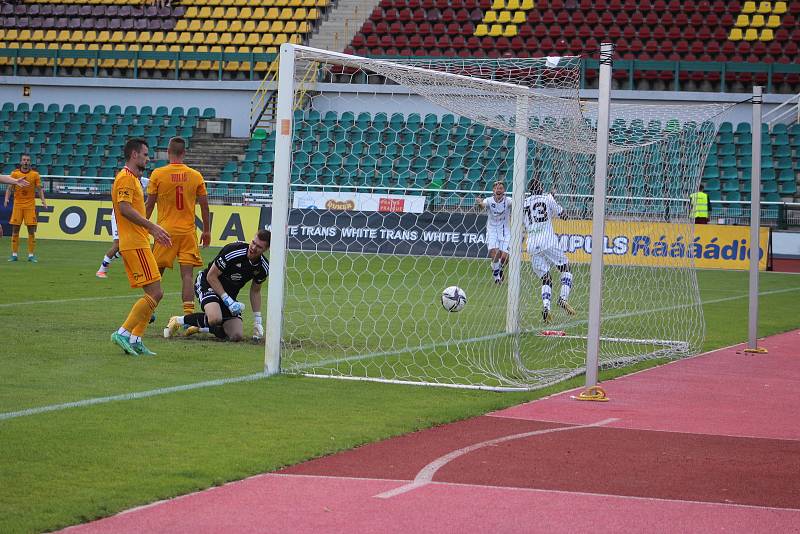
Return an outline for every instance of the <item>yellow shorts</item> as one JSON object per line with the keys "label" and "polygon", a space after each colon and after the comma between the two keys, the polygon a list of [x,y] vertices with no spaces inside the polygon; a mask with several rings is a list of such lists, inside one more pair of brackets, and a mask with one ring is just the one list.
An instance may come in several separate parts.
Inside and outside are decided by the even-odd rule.
{"label": "yellow shorts", "polygon": [[172,247],[165,247],[157,243],[154,245],[153,252],[157,262],[159,269],[168,268],[173,268],[174,261],[176,256],[180,265],[202,266],[203,262],[199,252],[198,239],[196,233],[176,235],[171,235],[172,243]]}
{"label": "yellow shorts", "polygon": [[28,226],[32,226],[37,225],[36,207],[30,207],[20,208],[14,205],[11,216],[9,220],[9,224],[17,226],[25,225]]}
{"label": "yellow shorts", "polygon": [[135,249],[120,251],[131,287],[138,288],[160,280],[161,278],[155,258],[152,252],[149,248]]}

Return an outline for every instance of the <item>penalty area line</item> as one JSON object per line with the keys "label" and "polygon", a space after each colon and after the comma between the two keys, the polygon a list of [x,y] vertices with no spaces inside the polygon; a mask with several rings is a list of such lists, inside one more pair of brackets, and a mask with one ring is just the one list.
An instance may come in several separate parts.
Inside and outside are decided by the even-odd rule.
{"label": "penalty area line", "polygon": [[190,384],[159,388],[147,391],[100,397],[65,403],[49,405],[12,412],[0,413],[0,421],[62,410],[115,402],[147,398],[173,393],[220,386],[230,384],[255,381],[268,378],[267,374],[261,372],[248,375],[230,378],[212,380]]}

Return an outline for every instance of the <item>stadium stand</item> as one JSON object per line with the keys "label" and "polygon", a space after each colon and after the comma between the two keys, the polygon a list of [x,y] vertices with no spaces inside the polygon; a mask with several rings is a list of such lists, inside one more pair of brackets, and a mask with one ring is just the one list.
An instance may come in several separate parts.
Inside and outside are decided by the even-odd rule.
{"label": "stadium stand", "polygon": [[[766,65],[790,65],[798,63],[800,1],[784,1],[656,0],[381,0],[344,52],[368,56],[415,56],[476,58],[560,56],[565,54],[595,56],[602,40],[609,39],[615,43],[618,55],[624,61],[653,61],[648,68],[635,71],[635,89],[667,88],[664,83],[673,79],[674,62],[698,62],[697,68],[681,73],[681,81],[699,90],[718,90],[721,77],[729,84],[766,83]],[[784,92],[800,91],[800,75],[792,69],[785,73],[777,66],[772,80]],[[591,68],[586,74],[590,86],[596,80],[597,71]],[[627,80],[628,73],[620,71],[614,75],[618,84]],[[730,68],[721,67],[726,63],[741,64]]]}
{"label": "stadium stand", "polygon": [[[296,111],[295,123],[301,125],[297,136],[292,171],[292,181],[311,184],[356,186],[366,190],[373,187],[404,189],[417,187],[471,190],[489,190],[497,177],[510,179],[511,162],[508,148],[513,142],[508,133],[487,130],[469,120],[448,115],[390,114],[350,113]],[[703,171],[703,182],[712,200],[748,200],[752,139],[748,123],[731,124],[725,121],[718,129],[716,144],[712,149]],[[797,179],[800,174],[800,123],[792,126],[777,125],[770,131],[764,123],[762,135],[762,200],[769,201],[794,200],[797,196]],[[274,160],[275,134],[257,129],[241,162],[231,162],[223,170],[220,180],[261,183],[271,181]],[[643,173],[642,180],[628,185],[610,183],[609,194],[624,196],[670,196],[670,182],[668,174],[659,184],[645,183]],[[612,125],[611,135],[631,136],[648,129],[660,131],[671,127],[654,119],[648,124],[627,124],[619,120]],[[547,147],[532,147],[529,165],[545,170],[553,168]],[[593,178],[590,165],[588,175],[575,177],[575,193],[588,195]],[[496,150],[481,150],[478,157],[469,149],[477,144]],[[703,123],[695,128],[714,128],[713,123]],[[669,157],[670,146],[666,145],[663,157]],[[644,164],[631,171],[644,173]]]}
{"label": "stadium stand", "polygon": [[[138,76],[169,77],[175,71],[175,63],[166,53],[188,54],[205,52],[223,54],[275,53],[283,42],[300,43],[307,39],[324,10],[329,7],[329,0],[189,0],[160,8],[129,0],[105,0],[80,3],[63,0],[50,0],[42,2],[23,2],[15,4],[3,4],[0,14],[0,49],[28,49],[46,51],[96,51],[101,53],[100,76],[126,76],[134,66],[132,52],[149,52],[137,67],[143,71]],[[182,70],[187,78],[209,77],[219,69],[219,63],[206,58],[189,56]],[[253,66],[242,56],[239,61],[229,61],[224,64],[225,78],[239,79],[252,70],[262,73],[269,70],[270,62],[259,62]],[[37,75],[54,66],[54,58],[43,53],[41,57],[24,57],[18,66],[18,75]],[[68,52],[65,59],[60,60],[61,75],[86,75],[91,55],[81,54],[72,58]],[[11,62],[10,58],[0,56],[0,68],[7,74]]]}
{"label": "stadium stand", "polygon": [[42,175],[71,176],[66,184],[74,183],[78,177],[113,177],[123,162],[122,147],[130,136],[141,136],[149,141],[152,152],[165,151],[170,137],[179,135],[191,140],[200,119],[214,117],[214,109],[207,109],[202,114],[198,108],[188,108],[145,107],[95,106],[81,105],[77,107],[68,103],[62,107],[54,103],[48,106],[6,103],[0,109],[0,123],[2,127],[0,146],[3,172],[8,172],[16,166],[22,153],[31,154],[34,165]]}

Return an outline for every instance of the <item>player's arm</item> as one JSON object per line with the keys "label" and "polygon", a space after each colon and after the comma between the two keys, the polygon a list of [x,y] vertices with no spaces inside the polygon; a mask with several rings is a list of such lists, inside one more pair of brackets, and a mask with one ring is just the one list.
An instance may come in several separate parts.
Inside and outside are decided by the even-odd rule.
{"label": "player's arm", "polygon": [[139,226],[146,228],[153,236],[157,242],[168,247],[172,245],[169,233],[165,231],[162,227],[150,221],[137,212],[129,202],[121,201],[118,204],[120,214],[133,223]]}
{"label": "player's arm", "polygon": [[244,304],[236,301],[226,293],[222,284],[219,279],[221,272],[215,261],[211,266],[206,275],[206,279],[209,285],[214,291],[223,301],[233,315],[240,315],[244,309]]}
{"label": "player's arm", "polygon": [[262,284],[252,281],[250,289],[250,301],[253,312],[254,320],[253,339],[260,340],[264,334],[264,329],[262,316],[260,311],[262,298],[261,297],[261,288]]}
{"label": "player's arm", "polygon": [[211,222],[210,213],[207,195],[197,196],[197,200],[200,205],[203,228],[201,235],[201,246],[204,248],[210,246],[211,236]]}
{"label": "player's arm", "polygon": [[44,208],[47,208],[47,205],[44,193],[44,187],[39,182],[38,190],[40,199]]}
{"label": "player's arm", "polygon": [[17,185],[23,187],[30,185],[28,181],[24,178],[16,179],[9,175],[0,175],[0,183],[3,183],[11,185]]}
{"label": "player's arm", "polygon": [[151,216],[155,206],[157,199],[157,195],[149,193],[145,204],[146,213],[146,217],[148,220]]}
{"label": "player's arm", "polygon": [[7,206],[10,199],[11,191],[11,189],[13,188],[9,187],[7,188],[6,189],[4,199],[4,207]]}
{"label": "player's arm", "polygon": [[482,209],[486,207],[486,200],[485,198],[477,197],[475,203],[476,207],[480,208]]}

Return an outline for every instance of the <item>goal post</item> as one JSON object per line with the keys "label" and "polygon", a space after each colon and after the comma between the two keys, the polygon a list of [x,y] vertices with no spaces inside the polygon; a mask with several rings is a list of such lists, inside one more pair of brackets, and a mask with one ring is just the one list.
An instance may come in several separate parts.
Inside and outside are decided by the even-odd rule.
{"label": "goal post", "polygon": [[[275,129],[264,143],[263,165],[271,166],[274,177],[265,371],[333,378],[501,390],[537,389],[600,368],[623,366],[649,358],[686,356],[695,353],[703,336],[703,320],[693,262],[693,227],[687,199],[700,182],[703,165],[717,128],[710,120],[725,109],[721,105],[671,106],[612,105],[605,120],[597,103],[580,100],[580,58],[436,59],[378,60],[285,44],[281,47]],[[552,268],[552,324],[542,324],[543,289],[526,250],[522,203],[534,178],[564,209],[566,220],[552,219],[559,246],[569,260],[569,275]],[[486,212],[476,201],[490,196],[493,181],[504,180],[511,203],[509,260],[502,285],[494,283],[487,253]],[[609,125],[606,194],[595,188],[598,127],[604,119]],[[600,287],[596,365],[587,363],[591,282]],[[465,291],[469,302],[460,313],[447,313],[439,303],[442,289],[456,284]],[[568,285],[574,317],[555,305]],[[598,255],[605,275],[597,278],[590,266],[592,254]],[[593,227],[592,214],[597,209],[607,231]],[[559,336],[542,335],[544,330],[564,332]]]}

